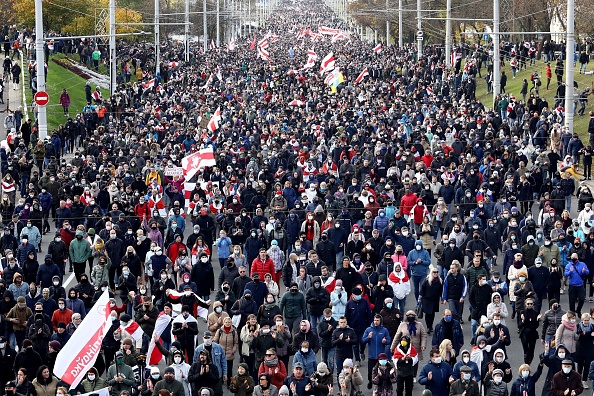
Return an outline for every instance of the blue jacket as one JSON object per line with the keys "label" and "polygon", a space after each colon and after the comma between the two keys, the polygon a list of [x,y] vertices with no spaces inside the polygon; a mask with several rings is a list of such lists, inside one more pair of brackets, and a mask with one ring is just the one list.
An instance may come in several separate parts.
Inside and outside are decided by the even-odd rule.
{"label": "blue jacket", "polygon": [[302,364],[304,368],[304,375],[308,377],[315,373],[317,369],[317,362],[316,355],[314,351],[310,349],[310,350],[307,354],[303,354],[300,350],[295,353],[293,361],[293,368],[297,362]]}
{"label": "blue jacket", "polygon": [[[477,364],[469,359],[469,362],[465,364],[463,360],[459,360],[454,366],[453,368],[452,377],[456,380],[460,379],[460,371],[461,367],[465,365],[471,368],[472,370],[472,376],[477,382],[481,381],[481,378],[480,371]],[[462,353],[466,352],[470,352],[467,350],[463,350]]]}
{"label": "blue jacket", "polygon": [[[426,390],[427,389],[432,392],[432,396],[448,396],[448,388],[449,378],[452,374],[451,366],[445,362],[441,362],[439,365],[432,362],[429,362],[422,368],[418,378],[419,384],[424,385]],[[430,381],[427,376],[429,372],[432,372],[432,378]]]}
{"label": "blue jacket", "polygon": [[589,273],[588,267],[584,263],[579,261],[576,263],[574,263],[570,260],[565,268],[564,275],[568,278],[569,286],[583,286],[583,278],[581,277],[588,275]]}
{"label": "blue jacket", "polygon": [[44,194],[43,192],[39,194],[40,205],[41,205],[43,211],[48,211],[51,209],[53,202],[53,195],[46,191]]}
{"label": "blue jacket", "polygon": [[347,302],[346,307],[345,315],[347,322],[353,329],[357,333],[363,333],[368,326],[371,322],[372,318],[372,314],[371,309],[369,304],[366,299],[361,298],[361,300],[357,301],[352,299]]}
{"label": "blue jacket", "polygon": [[535,396],[535,385],[541,375],[542,371],[542,365],[538,365],[538,367],[534,375],[529,375],[526,379],[519,377],[513,382],[509,396]]}
{"label": "blue jacket", "polygon": [[[452,318],[452,332],[453,340],[451,340],[452,344],[457,356],[458,356],[460,352],[460,348],[464,345],[464,337],[462,329],[458,320]],[[438,348],[442,341],[446,338],[445,333],[445,328],[446,324],[444,318],[435,325],[432,340],[432,348]]]}
{"label": "blue jacket", "polygon": [[[415,243],[415,249],[409,252],[407,258],[409,268],[412,276],[426,277],[428,272],[428,268],[431,263],[431,259],[429,254],[427,250],[423,249],[423,244],[421,240],[417,240]],[[416,246],[420,246],[422,250],[416,250]],[[421,262],[417,264],[416,262],[420,258]]]}
{"label": "blue jacket", "polygon": [[402,236],[402,234],[396,236],[396,244],[402,246],[404,254],[408,255],[408,253],[415,249],[414,248],[414,247],[416,240],[414,237],[409,234],[407,237]]}
{"label": "blue jacket", "polygon": [[380,209],[378,213],[378,216],[376,216],[373,224],[373,228],[379,230],[380,234],[382,234],[384,230],[388,225],[389,220],[384,209]]}
{"label": "blue jacket", "polygon": [[231,239],[228,237],[224,237],[226,238],[221,238],[217,239],[215,243],[218,249],[218,257],[223,259],[227,259],[231,254],[229,247],[230,246],[232,245]]}
{"label": "blue jacket", "polygon": [[[211,360],[213,364],[217,367],[220,373],[227,373],[227,364],[226,355],[224,350],[221,345],[214,342],[210,345],[212,346],[211,351]],[[193,363],[197,362],[201,351],[204,350],[205,346],[204,344],[199,344],[195,350]]]}
{"label": "blue jacket", "polygon": [[[387,329],[381,325],[376,327],[372,324],[371,326],[366,329],[361,340],[359,340],[363,343],[369,344],[369,353],[368,358],[377,359],[379,354],[382,353],[390,354],[389,349],[391,342],[391,338]],[[368,338],[370,333],[372,333],[372,337]],[[385,338],[385,342],[381,342]]]}
{"label": "blue jacket", "polygon": [[298,239],[301,228],[301,223],[297,217],[293,221],[289,218],[286,219],[283,227],[287,233],[287,240],[288,244],[292,246],[297,239]]}

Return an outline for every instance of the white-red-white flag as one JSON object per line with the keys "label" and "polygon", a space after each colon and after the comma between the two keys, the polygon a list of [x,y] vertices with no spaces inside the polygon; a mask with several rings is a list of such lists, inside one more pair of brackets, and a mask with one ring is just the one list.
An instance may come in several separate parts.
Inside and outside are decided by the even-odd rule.
{"label": "white-red-white flag", "polygon": [[111,325],[112,321],[108,320],[111,310],[109,304],[109,291],[105,290],[101,296],[93,306],[67,344],[61,350],[57,356],[53,372],[56,376],[74,388],[83,380],[87,372],[94,364],[102,348],[102,341],[106,332]]}
{"label": "white-red-white flag", "polygon": [[136,321],[132,321],[129,323],[125,325],[127,326],[120,326],[120,329],[124,330],[136,341],[137,341],[142,338],[144,332],[137,322]]}
{"label": "white-red-white flag", "polygon": [[154,87],[156,81],[155,78],[152,79],[146,82],[142,82],[142,86],[144,92],[145,91],[153,87]]}
{"label": "white-red-white flag", "polygon": [[259,47],[258,50],[258,54],[262,59],[267,61],[270,62],[270,57],[268,51],[261,47]]}
{"label": "white-red-white flag", "polygon": [[333,70],[335,66],[335,59],[332,51],[327,56],[323,58],[321,64],[320,69],[320,73],[322,74],[329,71]]}
{"label": "white-red-white flag", "polygon": [[261,48],[265,49],[268,48],[269,44],[269,42],[267,38],[264,38],[258,42],[258,46]]}
{"label": "white-red-white flag", "polygon": [[376,45],[373,50],[374,52],[374,53],[378,54],[382,51],[382,47],[383,48],[381,43],[380,43]]}
{"label": "white-red-white flag", "polygon": [[219,124],[221,119],[221,115],[220,106],[212,115],[208,123],[207,128],[208,130],[212,132],[216,131],[219,127]]}
{"label": "white-red-white flag", "polygon": [[289,106],[301,106],[305,105],[305,102],[296,99],[294,100],[289,103]]}
{"label": "white-red-white flag", "polygon": [[216,162],[213,149],[209,146],[208,148],[202,149],[183,158],[182,161],[182,167],[184,170],[184,174],[186,181],[191,179],[201,168],[215,166]]}
{"label": "white-red-white flag", "polygon": [[214,40],[211,40],[210,47],[210,48],[214,50],[216,47]]}
{"label": "white-red-white flag", "polygon": [[428,85],[426,86],[426,90],[429,95],[433,95],[434,94],[434,90]]}
{"label": "white-red-white flag", "polygon": [[367,67],[366,67],[355,80],[355,83],[359,83],[367,76],[369,76],[369,72]]}
{"label": "white-red-white flag", "polygon": [[148,349],[147,354],[149,358],[149,365],[157,365],[163,358],[163,356],[159,349],[155,347],[155,338],[160,339],[160,337],[171,321],[171,317],[162,311],[159,315],[156,321],[152,337],[151,338]]}
{"label": "white-red-white flag", "polygon": [[318,28],[318,32],[321,34],[330,35],[332,36],[341,32],[339,31],[341,30],[332,28],[322,26]]}
{"label": "white-red-white flag", "polygon": [[234,37],[233,39],[232,37],[228,45],[228,51],[234,51],[236,49],[236,45]]}

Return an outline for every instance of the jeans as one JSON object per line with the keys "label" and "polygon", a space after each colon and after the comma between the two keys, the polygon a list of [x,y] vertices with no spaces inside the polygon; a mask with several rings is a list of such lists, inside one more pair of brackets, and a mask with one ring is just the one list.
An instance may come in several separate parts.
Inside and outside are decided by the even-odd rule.
{"label": "jeans", "polygon": [[318,331],[317,329],[318,323],[320,323],[323,319],[323,315],[317,316],[309,314],[308,316],[312,332],[313,332],[317,335],[318,335]]}
{"label": "jeans", "polygon": [[479,325],[479,322],[477,320],[473,319],[471,319],[471,329],[473,337],[476,333],[477,329]]}
{"label": "jeans", "polygon": [[26,332],[24,331],[20,331],[16,330],[12,333],[10,333],[9,337],[9,341],[11,348],[15,349],[16,346],[18,346],[20,350],[22,348],[22,344],[24,340],[26,337]]}
{"label": "jeans", "polygon": [[424,280],[425,276],[421,276],[413,275],[412,278],[414,289],[415,300],[418,300],[420,291],[420,287],[423,280]]}
{"label": "jeans", "polygon": [[581,74],[583,70],[583,74],[584,73],[586,72],[587,64],[587,63],[580,63],[579,73]]}
{"label": "jeans", "polygon": [[565,209],[568,209],[566,210],[571,211],[571,203],[572,197],[573,196],[569,195],[565,197]]}
{"label": "jeans", "polygon": [[364,354],[365,350],[365,344],[361,342],[362,338],[363,338],[364,330],[360,332],[356,332],[357,338],[358,341],[354,344],[354,350],[355,360],[358,362],[362,361],[361,360],[361,354]]}
{"label": "jeans", "polygon": [[458,300],[449,299],[448,301],[447,299],[448,305],[453,317],[459,320],[462,320],[463,314],[464,303],[459,302],[459,298]]}
{"label": "jeans", "polygon": [[406,311],[405,310],[406,300],[406,296],[401,300],[395,297],[392,299],[398,304],[398,308],[403,316]]}
{"label": "jeans", "polygon": [[24,197],[26,194],[27,190],[27,186],[29,182],[29,178],[27,177],[22,177],[21,180],[21,187],[20,189],[21,197]]}
{"label": "jeans", "polygon": [[331,373],[334,373],[335,363],[335,353],[336,349],[335,347],[329,348],[323,347],[321,348],[322,352],[322,360],[327,366]]}
{"label": "jeans", "polygon": [[[569,292],[569,302],[570,310],[574,312],[579,315],[581,315],[582,306],[583,306],[585,298],[585,289],[583,285],[579,286],[571,286],[570,284],[568,294]],[[577,301],[577,307],[575,306]]]}

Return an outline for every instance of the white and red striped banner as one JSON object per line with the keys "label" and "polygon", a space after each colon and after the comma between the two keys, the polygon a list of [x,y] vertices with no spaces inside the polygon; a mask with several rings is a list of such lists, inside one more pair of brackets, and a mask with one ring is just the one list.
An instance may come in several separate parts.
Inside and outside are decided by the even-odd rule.
{"label": "white and red striped banner", "polygon": [[365,78],[363,77],[369,76],[369,73],[368,68],[365,68],[356,79],[355,82],[355,83],[359,83]]}
{"label": "white and red striped banner", "polygon": [[[211,117],[208,123],[207,127],[209,131],[214,132],[219,128],[219,124],[221,119],[221,115],[220,106]],[[222,77],[217,77],[221,80],[222,80]]]}
{"label": "white and red striped banner", "polygon": [[326,57],[322,60],[320,68],[320,73],[322,74],[329,71],[333,70],[335,66],[335,59],[332,51]]}
{"label": "white and red striped banner", "polygon": [[184,171],[185,180],[188,181],[202,168],[216,165],[216,162],[213,149],[211,147],[202,149],[183,158],[182,161],[182,167]]}
{"label": "white and red striped banner", "polygon": [[149,365],[157,365],[163,358],[163,356],[159,349],[155,347],[155,339],[160,339],[160,337],[171,321],[171,317],[163,312],[161,312],[158,317],[156,321],[154,330],[148,348],[147,355],[149,358]]}
{"label": "white and red striped banner", "polygon": [[327,35],[331,35],[332,36],[337,34],[341,32],[339,31],[341,30],[322,26],[318,28],[318,32],[321,34]]}
{"label": "white and red striped banner", "polygon": [[258,50],[258,56],[262,58],[262,59],[267,61],[270,62],[270,59],[269,52],[264,49],[263,47],[259,47]]}
{"label": "white and red striped banner", "polygon": [[373,53],[379,54],[382,50],[383,47],[381,43],[379,43],[379,44],[375,46],[373,50],[375,52]]}
{"label": "white and red striped banner", "polygon": [[54,374],[63,381],[70,385],[71,388],[75,388],[85,376],[88,370],[93,366],[102,347],[102,341],[107,330],[111,325],[112,321],[108,320],[111,310],[109,306],[109,291],[105,290],[101,296],[93,306],[67,344],[61,350],[57,356],[54,368]]}
{"label": "white and red striped banner", "polygon": [[141,339],[144,333],[142,329],[136,321],[132,321],[129,323],[124,327],[125,326],[120,326],[120,329],[124,330],[131,335],[132,338],[136,341],[137,341]]}

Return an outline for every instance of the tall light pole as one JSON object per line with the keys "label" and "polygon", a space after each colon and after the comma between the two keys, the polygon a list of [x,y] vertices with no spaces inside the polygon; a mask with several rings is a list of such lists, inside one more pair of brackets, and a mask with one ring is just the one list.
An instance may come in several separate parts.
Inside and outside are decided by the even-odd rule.
{"label": "tall light pole", "polygon": [[493,81],[493,103],[495,103],[495,98],[501,93],[500,74],[500,47],[499,49],[500,37],[499,33],[500,25],[500,13],[499,0],[494,0],[493,7],[494,5],[493,14]]}
{"label": "tall light pole", "polygon": [[388,47],[390,44],[390,30],[389,11],[389,0],[386,0],[386,46]]}
{"label": "tall light pole", "polygon": [[185,0],[185,25],[184,29],[185,35],[185,56],[184,58],[186,63],[189,62],[190,58],[189,52],[190,48],[189,41],[189,31],[190,25],[189,27],[190,7],[190,0]]}
{"label": "tall light pole", "polygon": [[451,11],[451,0],[446,0],[446,21],[445,44],[445,61],[447,67],[451,66],[451,55],[452,43],[451,32],[452,28]]}
{"label": "tall light pole", "polygon": [[154,26],[155,34],[155,64],[156,62],[155,69],[155,76],[160,73],[160,7],[159,0],[155,0],[155,28]]}
{"label": "tall light pole", "polygon": [[220,45],[220,0],[216,0],[216,42],[218,48]]}
{"label": "tall light pole", "polygon": [[[423,31],[422,30],[422,23],[421,19],[422,15],[421,10],[421,0],[417,0],[417,29],[418,33]],[[422,34],[417,34],[417,60],[418,60],[422,58],[422,54],[423,36]]]}
{"label": "tall light pole", "polygon": [[116,52],[116,20],[115,16],[116,6],[115,0],[109,0],[109,46],[110,68],[110,91],[112,95],[115,94],[116,88],[117,65]]}
{"label": "tall light pole", "polygon": [[208,42],[207,21],[207,1],[203,0],[203,36],[204,40],[203,47],[204,52],[206,52],[208,47]]}
{"label": "tall light pole", "polygon": [[398,0],[398,18],[399,16],[398,23],[398,32],[399,48],[403,48],[403,0]]}
{"label": "tall light pole", "polygon": [[[42,0],[35,0],[35,27],[36,41],[35,39],[36,54],[37,91],[46,91],[44,52],[44,36],[43,27]],[[47,119],[46,106],[38,106],[38,114],[37,118],[39,134],[39,139],[46,139],[48,130]],[[22,105],[26,106],[26,102]]]}
{"label": "tall light pole", "polygon": [[567,5],[567,17],[566,40],[566,74],[565,105],[565,118],[564,125],[571,134],[573,134],[574,120],[574,69],[575,37],[574,31],[575,29],[575,11],[574,9],[575,5],[574,0],[568,0]]}

